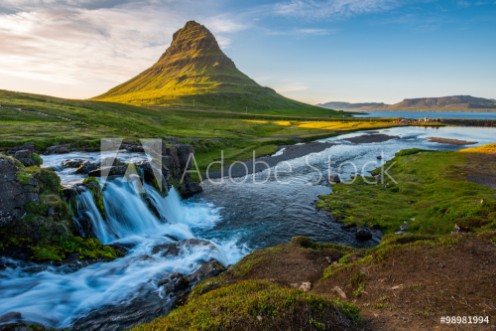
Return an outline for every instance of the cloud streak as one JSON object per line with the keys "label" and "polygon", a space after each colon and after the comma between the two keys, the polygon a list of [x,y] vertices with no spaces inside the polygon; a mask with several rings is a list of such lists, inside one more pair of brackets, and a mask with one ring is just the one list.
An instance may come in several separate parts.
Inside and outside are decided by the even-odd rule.
{"label": "cloud streak", "polygon": [[395,7],[399,1],[395,0],[291,0],[289,1],[279,3],[274,6],[274,13],[278,15],[311,19],[336,18],[340,18],[363,14],[385,11]]}

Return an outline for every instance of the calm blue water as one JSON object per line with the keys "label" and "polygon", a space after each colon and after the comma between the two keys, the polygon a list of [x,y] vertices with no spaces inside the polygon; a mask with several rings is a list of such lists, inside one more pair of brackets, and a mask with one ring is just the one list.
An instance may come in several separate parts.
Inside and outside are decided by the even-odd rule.
{"label": "calm blue water", "polygon": [[414,119],[429,118],[452,119],[466,119],[489,120],[496,120],[496,112],[443,112],[421,111],[372,111],[365,113],[357,115],[353,117],[368,118],[382,117],[385,118],[401,118]]}

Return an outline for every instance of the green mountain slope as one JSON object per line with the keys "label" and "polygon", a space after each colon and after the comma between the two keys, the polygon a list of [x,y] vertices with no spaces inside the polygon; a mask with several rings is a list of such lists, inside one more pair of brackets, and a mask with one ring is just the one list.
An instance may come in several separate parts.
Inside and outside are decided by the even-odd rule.
{"label": "green mountain slope", "polygon": [[194,21],[190,21],[181,29],[175,33],[171,45],[154,65],[137,76],[126,82],[95,98],[97,100],[143,105],[178,105],[188,107],[204,107],[230,110],[235,111],[245,111],[247,106],[250,111],[282,109],[293,110],[319,110],[324,114],[329,114],[329,110],[324,110],[283,97],[270,88],[263,87],[237,69],[233,61],[222,52],[214,36],[208,29]]}

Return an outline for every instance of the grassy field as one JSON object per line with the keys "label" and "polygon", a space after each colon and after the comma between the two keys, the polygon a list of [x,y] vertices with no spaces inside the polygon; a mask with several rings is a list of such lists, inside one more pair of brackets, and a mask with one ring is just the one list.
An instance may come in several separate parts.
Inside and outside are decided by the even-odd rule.
{"label": "grassy field", "polygon": [[380,228],[389,234],[399,230],[401,226],[406,226],[408,232],[427,234],[446,234],[455,230],[455,224],[463,231],[479,231],[483,229],[496,229],[496,194],[493,188],[479,184],[491,184],[488,179],[496,175],[496,144],[454,152],[438,152],[415,150],[406,150],[397,154],[396,158],[386,164],[385,168],[394,163],[389,173],[398,184],[385,177],[385,182],[378,185],[368,185],[362,177],[357,177],[353,184],[339,184],[334,186],[332,194],[321,199],[318,206],[329,211],[345,223]]}
{"label": "grassy field", "polygon": [[[70,143],[81,148],[98,150],[100,139],[117,137],[133,143],[141,138],[166,137],[176,137],[185,142],[190,143],[195,147],[200,167],[220,158],[220,150],[224,150],[226,160],[249,159],[254,151],[259,155],[270,154],[276,150],[277,145],[298,141],[316,139],[323,136],[330,136],[344,132],[365,129],[386,127],[396,125],[393,120],[357,120],[331,117],[336,113],[324,111],[317,114],[289,110],[287,115],[258,114],[229,112],[199,109],[180,109],[161,107],[139,107],[115,103],[77,100],[68,100],[38,95],[0,91],[0,150],[32,141],[41,150],[55,144]],[[314,117],[326,114],[330,117]]]}

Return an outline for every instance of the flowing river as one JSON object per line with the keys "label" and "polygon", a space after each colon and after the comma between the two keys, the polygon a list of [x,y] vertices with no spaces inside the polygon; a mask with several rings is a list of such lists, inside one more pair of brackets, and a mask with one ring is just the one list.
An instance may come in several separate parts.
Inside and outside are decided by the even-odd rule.
{"label": "flowing river", "polygon": [[[151,186],[145,185],[145,194],[141,194],[134,183],[119,179],[108,181],[105,186],[103,203],[107,214],[102,216],[89,191],[82,191],[77,198],[78,215],[90,220],[96,236],[104,243],[123,245],[130,248],[126,256],[110,262],[102,262],[76,268],[49,265],[41,266],[2,258],[0,274],[0,325],[20,320],[58,328],[71,327],[78,320],[99,309],[113,305],[125,306],[142,293],[155,293],[163,300],[162,305],[168,305],[168,296],[160,282],[170,273],[192,274],[203,264],[215,259],[225,266],[235,263],[254,249],[282,243],[297,235],[306,235],[320,241],[366,246],[377,244],[381,234],[376,231],[373,239],[367,242],[360,242],[355,239],[354,230],[342,226],[326,213],[315,208],[314,203],[318,196],[332,193],[327,177],[337,174],[345,181],[376,168],[393,157],[396,152],[408,148],[420,148],[436,150],[456,150],[464,146],[431,142],[426,138],[435,137],[472,141],[480,145],[496,141],[496,128],[445,127],[439,128],[402,127],[375,131],[353,133],[317,141],[325,145],[321,151],[292,159],[289,150],[280,150],[274,157],[285,156],[284,161],[273,167],[252,175],[230,179],[222,178],[202,183],[205,192],[184,202],[173,189],[164,197]],[[64,155],[44,156],[44,166],[54,168],[62,179],[63,185],[69,186],[82,181],[83,176],[73,174],[71,170],[59,167],[63,161],[77,158],[96,161],[103,156],[98,153],[71,153]],[[129,153],[118,157],[125,162],[145,159],[143,155]],[[175,244],[178,250],[173,254],[163,254],[157,247]],[[380,136],[379,142],[373,139]]]}

